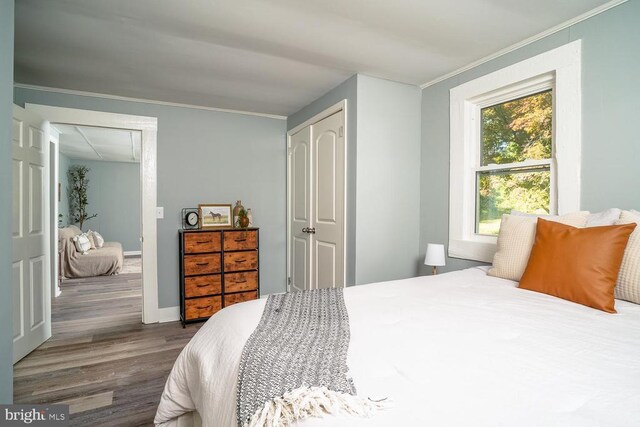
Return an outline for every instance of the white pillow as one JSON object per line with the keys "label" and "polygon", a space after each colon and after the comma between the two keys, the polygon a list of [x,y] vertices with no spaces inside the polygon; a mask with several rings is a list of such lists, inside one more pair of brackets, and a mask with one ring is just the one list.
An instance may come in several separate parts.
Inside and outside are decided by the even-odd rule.
{"label": "white pillow", "polygon": [[92,233],[96,249],[97,248],[102,248],[104,244],[104,239],[101,235],[101,234],[96,231],[93,231]]}
{"label": "white pillow", "polygon": [[82,234],[75,236],[73,239],[76,249],[84,255],[85,254],[89,251],[91,245],[89,240],[86,234]]}
{"label": "white pillow", "polygon": [[615,288],[615,298],[629,301],[640,305],[640,212],[634,215],[633,211],[622,211],[620,218],[616,224],[623,224],[634,223],[639,224],[629,238],[623,258]]}
{"label": "white pillow", "polygon": [[588,215],[587,220],[586,227],[603,226],[613,225],[617,222],[620,217],[622,210],[617,208],[612,208],[602,211],[603,212],[592,213]]}
{"label": "white pillow", "polygon": [[92,231],[90,229],[86,234],[87,237],[90,243],[90,249],[96,249],[96,247]]}
{"label": "white pillow", "polygon": [[[493,264],[487,274],[493,276],[516,281],[520,280],[526,268],[535,239],[538,216],[523,215],[503,215],[497,243],[497,250],[493,260]],[[545,219],[577,227],[585,227],[589,211],[582,211],[559,216],[540,216]]]}

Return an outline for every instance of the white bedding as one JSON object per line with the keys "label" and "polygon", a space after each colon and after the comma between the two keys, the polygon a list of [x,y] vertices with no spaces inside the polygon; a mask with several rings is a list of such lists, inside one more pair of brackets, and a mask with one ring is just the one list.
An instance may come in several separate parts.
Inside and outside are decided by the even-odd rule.
{"label": "white bedding", "polygon": [[[515,282],[487,276],[483,269],[475,268],[451,273],[346,288],[344,293],[350,319],[351,335],[348,362],[359,395],[373,398],[390,397],[393,407],[366,419],[332,415],[299,422],[298,427],[465,426],[640,426],[640,305],[616,300],[617,314],[609,314],[553,297],[516,288]],[[155,420],[165,426],[177,426],[180,414],[197,410],[205,427],[235,427],[236,380],[240,355],[245,342],[258,323],[265,303],[263,299],[232,306],[216,314],[199,331],[179,356],[168,380]]]}

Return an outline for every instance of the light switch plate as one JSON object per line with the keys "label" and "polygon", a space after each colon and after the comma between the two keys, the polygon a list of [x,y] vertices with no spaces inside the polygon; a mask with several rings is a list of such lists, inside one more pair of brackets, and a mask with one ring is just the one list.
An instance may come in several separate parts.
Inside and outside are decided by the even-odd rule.
{"label": "light switch plate", "polygon": [[164,207],[156,207],[156,218],[159,219],[163,219],[164,217]]}

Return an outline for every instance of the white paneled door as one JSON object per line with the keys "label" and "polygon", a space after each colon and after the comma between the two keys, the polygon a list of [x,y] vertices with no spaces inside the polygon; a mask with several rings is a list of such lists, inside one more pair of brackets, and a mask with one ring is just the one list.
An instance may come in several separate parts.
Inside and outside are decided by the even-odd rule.
{"label": "white paneled door", "polygon": [[13,204],[12,236],[13,262],[12,266],[13,310],[13,359],[15,363],[37,347],[51,336],[51,332],[49,254],[49,219],[48,215],[49,197],[47,179],[49,140],[43,120],[18,106],[13,107],[13,136],[12,140],[13,154],[12,166],[13,170]]}
{"label": "white paneled door", "polygon": [[340,287],[345,286],[345,247],[344,243],[345,223],[345,158],[344,113],[341,111],[308,126],[291,136],[289,149],[290,191],[289,213],[290,223],[290,282],[292,290],[298,290]]}
{"label": "white paneled door", "polygon": [[311,186],[311,125],[291,136],[291,145],[289,150],[290,164],[291,187],[290,192],[291,196],[289,217],[290,221],[290,234],[291,238],[290,247],[290,279],[293,290],[299,290],[310,289],[311,235],[307,232],[311,224],[311,198],[310,194]]}

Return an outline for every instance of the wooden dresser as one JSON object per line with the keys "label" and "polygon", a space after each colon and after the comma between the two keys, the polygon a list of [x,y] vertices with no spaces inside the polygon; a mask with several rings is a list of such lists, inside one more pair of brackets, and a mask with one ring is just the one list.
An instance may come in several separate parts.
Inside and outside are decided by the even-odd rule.
{"label": "wooden dresser", "polygon": [[259,298],[259,230],[255,228],[241,229],[187,230],[180,230],[179,235],[180,259],[180,305],[182,326],[186,323],[205,320],[226,306]]}

